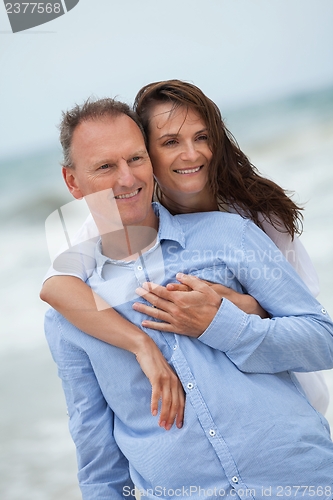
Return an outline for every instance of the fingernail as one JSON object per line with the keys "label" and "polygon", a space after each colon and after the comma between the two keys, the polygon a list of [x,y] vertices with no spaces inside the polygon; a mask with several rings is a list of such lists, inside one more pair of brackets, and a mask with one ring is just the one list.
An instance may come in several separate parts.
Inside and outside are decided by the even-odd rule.
{"label": "fingernail", "polygon": [[182,279],[184,276],[184,274],[182,273],[177,273],[176,276],[177,279]]}
{"label": "fingernail", "polygon": [[172,426],[172,424],[168,424],[165,428],[166,430],[170,430]]}
{"label": "fingernail", "polygon": [[156,416],[158,412],[157,410],[153,410],[152,413],[153,416]]}
{"label": "fingernail", "polygon": [[177,426],[179,429],[182,428],[183,424],[183,422],[181,422],[177,424]]}
{"label": "fingernail", "polygon": [[159,424],[161,427],[165,427],[166,423],[165,419],[164,421],[163,421]]}

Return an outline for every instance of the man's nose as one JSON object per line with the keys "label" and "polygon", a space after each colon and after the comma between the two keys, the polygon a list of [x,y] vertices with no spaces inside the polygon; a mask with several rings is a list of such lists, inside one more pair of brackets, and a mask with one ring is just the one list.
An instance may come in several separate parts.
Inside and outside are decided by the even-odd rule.
{"label": "man's nose", "polygon": [[185,144],[181,154],[181,158],[186,161],[191,161],[193,162],[197,160],[200,154],[198,150],[193,142],[189,142]]}
{"label": "man's nose", "polygon": [[128,164],[126,160],[122,160],[120,164],[118,170],[118,177],[117,179],[120,186],[127,187],[132,187],[135,183],[135,176],[133,175],[133,171],[129,165]]}

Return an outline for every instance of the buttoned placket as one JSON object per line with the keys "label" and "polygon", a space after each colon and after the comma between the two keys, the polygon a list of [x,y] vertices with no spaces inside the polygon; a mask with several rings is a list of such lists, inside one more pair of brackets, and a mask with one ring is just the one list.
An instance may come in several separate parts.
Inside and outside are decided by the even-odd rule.
{"label": "buttoned placket", "polygon": [[144,282],[149,282],[150,280],[148,272],[146,268],[144,260],[142,256],[140,256],[133,264],[133,270],[137,280],[141,287]]}
{"label": "buttoned placket", "polygon": [[176,335],[172,335],[172,341],[164,334],[168,343],[173,350],[172,358],[171,359],[174,367],[181,381],[186,393],[186,397],[189,398],[196,412],[199,421],[208,439],[219,459],[222,467],[229,481],[231,488],[237,492],[239,498],[244,499],[255,498],[247,493],[249,493],[247,485],[242,482],[237,466],[227,445],[215,423],[200,391],[186,359],[182,352],[181,345],[181,339],[178,340]]}

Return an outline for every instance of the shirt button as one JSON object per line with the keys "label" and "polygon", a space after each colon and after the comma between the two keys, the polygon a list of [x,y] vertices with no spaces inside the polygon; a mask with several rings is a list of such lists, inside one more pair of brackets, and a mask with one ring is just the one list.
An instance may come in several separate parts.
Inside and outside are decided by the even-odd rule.
{"label": "shirt button", "polygon": [[327,313],[326,309],[322,308],[321,311],[324,315],[325,314]]}
{"label": "shirt button", "polygon": [[174,345],[173,348],[173,350],[176,350],[177,349],[177,345]]}
{"label": "shirt button", "polygon": [[235,476],[233,477],[232,478],[232,482],[234,483],[238,483],[238,478],[239,477]]}
{"label": "shirt button", "polygon": [[216,434],[215,430],[211,429],[210,429],[209,433],[211,437],[214,437]]}
{"label": "shirt button", "polygon": [[142,271],[143,267],[142,266],[138,266],[137,269],[140,271]]}
{"label": "shirt button", "polygon": [[192,383],[188,383],[187,386],[187,388],[191,390],[192,388],[193,390],[194,384]]}

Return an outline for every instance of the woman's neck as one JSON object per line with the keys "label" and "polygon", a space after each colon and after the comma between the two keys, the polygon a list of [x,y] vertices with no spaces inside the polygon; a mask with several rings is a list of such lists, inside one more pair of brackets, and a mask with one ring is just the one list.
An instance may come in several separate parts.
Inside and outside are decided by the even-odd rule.
{"label": "woman's neck", "polygon": [[161,191],[161,196],[160,200],[163,205],[173,214],[181,214],[197,212],[217,211],[219,210],[217,200],[213,196],[207,189],[199,193],[193,194],[182,193],[181,196],[175,196],[171,197]]}

